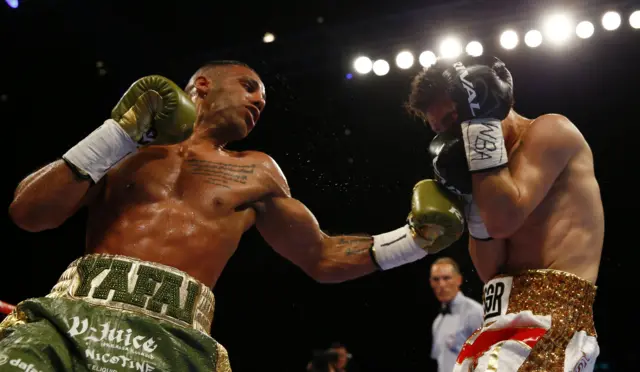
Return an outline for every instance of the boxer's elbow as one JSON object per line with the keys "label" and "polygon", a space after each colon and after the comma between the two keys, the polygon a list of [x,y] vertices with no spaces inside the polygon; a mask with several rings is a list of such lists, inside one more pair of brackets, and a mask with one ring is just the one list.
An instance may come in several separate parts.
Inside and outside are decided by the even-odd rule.
{"label": "boxer's elbow", "polygon": [[318,283],[327,284],[334,284],[346,282],[369,274],[376,271],[376,268],[372,262],[365,263],[347,262],[342,262],[331,259],[326,259],[318,262],[312,267],[305,270],[308,276]]}
{"label": "boxer's elbow", "polygon": [[312,265],[307,266],[309,267],[303,269],[308,276],[316,282],[323,284],[337,283],[342,282],[336,274],[334,269],[331,264],[322,261]]}
{"label": "boxer's elbow", "polygon": [[30,232],[39,232],[59,227],[67,219],[53,216],[51,214],[36,210],[18,201],[15,200],[10,204],[8,213],[13,223],[21,229]]}
{"label": "boxer's elbow", "polygon": [[11,219],[14,224],[21,229],[29,232],[33,232],[33,233],[42,231],[47,230],[47,227],[41,223],[29,218],[25,214],[21,214],[20,211],[12,208],[10,208],[9,213]]}
{"label": "boxer's elbow", "polygon": [[339,276],[333,275],[330,274],[325,272],[326,273],[320,273],[311,277],[316,282],[322,284],[335,284],[344,282],[348,280],[349,279],[340,278]]}
{"label": "boxer's elbow", "polygon": [[313,264],[304,269],[308,276],[318,283],[329,284],[341,283],[362,275],[357,273],[358,269],[350,265],[338,262],[337,261],[329,257],[318,260]]}
{"label": "boxer's elbow", "polygon": [[334,281],[332,281],[328,275],[323,275],[323,273],[313,274],[307,273],[314,281],[321,284],[325,284],[334,283]]}

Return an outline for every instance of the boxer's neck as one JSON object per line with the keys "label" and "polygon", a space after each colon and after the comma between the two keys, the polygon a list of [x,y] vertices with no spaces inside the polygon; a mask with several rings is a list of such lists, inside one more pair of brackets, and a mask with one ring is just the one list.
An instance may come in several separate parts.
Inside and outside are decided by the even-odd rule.
{"label": "boxer's neck", "polygon": [[209,122],[201,118],[196,121],[192,135],[187,141],[190,145],[199,145],[210,146],[217,149],[222,149],[233,140],[228,138],[232,136],[231,131],[234,131],[230,124],[225,122],[222,118],[213,122]]}
{"label": "boxer's neck", "polygon": [[531,122],[531,120],[517,113],[512,109],[509,113],[506,119],[502,121],[503,134],[505,141],[505,145],[508,151],[515,147],[521,140],[524,134],[526,129]]}

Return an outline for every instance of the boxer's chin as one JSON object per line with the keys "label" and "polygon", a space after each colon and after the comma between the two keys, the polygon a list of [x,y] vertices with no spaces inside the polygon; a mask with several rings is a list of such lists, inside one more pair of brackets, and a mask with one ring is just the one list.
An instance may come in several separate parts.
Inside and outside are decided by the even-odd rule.
{"label": "boxer's chin", "polygon": [[234,115],[228,123],[227,127],[225,131],[229,141],[237,141],[246,138],[251,131],[252,127],[248,125],[244,117],[239,115]]}

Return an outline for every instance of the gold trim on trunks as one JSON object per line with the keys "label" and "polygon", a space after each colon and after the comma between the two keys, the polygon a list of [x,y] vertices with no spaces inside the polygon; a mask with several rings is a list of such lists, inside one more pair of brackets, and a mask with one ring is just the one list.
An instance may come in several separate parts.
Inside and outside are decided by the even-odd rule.
{"label": "gold trim on trunks", "polygon": [[0,322],[0,341],[5,337],[6,330],[11,327],[20,324],[26,324],[26,315],[16,307]]}
{"label": "gold trim on trunks", "polygon": [[546,371],[562,371],[564,366],[565,352],[567,346],[576,332],[585,331],[588,335],[597,337],[593,319],[593,306],[595,299],[597,287],[591,283],[573,274],[561,271],[549,270],[527,270],[514,275],[498,275],[491,280],[512,277],[512,283],[506,313],[518,313],[524,311],[531,311],[535,315],[551,315],[551,327],[532,349],[531,352],[519,371],[541,372]]}
{"label": "gold trim on trunks", "polygon": [[91,254],[82,257],[71,263],[47,297],[52,298],[70,298],[86,301],[93,304],[121,310],[125,310],[164,320],[174,324],[195,329],[209,335],[214,313],[215,299],[211,290],[194,278],[183,272],[174,268],[156,263],[148,262],[124,256],[101,254]]}
{"label": "gold trim on trunks", "polygon": [[496,372],[498,371],[499,356],[502,346],[503,345],[505,341],[503,341],[496,345],[494,346],[492,352],[491,350],[490,359],[487,366],[487,371],[491,371]]}
{"label": "gold trim on trunks", "polygon": [[214,372],[231,372],[230,361],[229,359],[227,350],[219,343],[217,343],[217,358],[216,371]]}

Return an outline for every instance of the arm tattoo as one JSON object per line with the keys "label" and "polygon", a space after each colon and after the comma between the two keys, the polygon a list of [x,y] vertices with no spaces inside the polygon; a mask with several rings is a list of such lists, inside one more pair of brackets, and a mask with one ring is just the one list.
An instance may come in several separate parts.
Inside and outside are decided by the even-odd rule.
{"label": "arm tattoo", "polygon": [[373,237],[340,237],[340,238],[337,244],[340,250],[345,249],[345,255],[349,256],[354,255],[368,253],[369,249],[373,242]]}
{"label": "arm tattoo", "polygon": [[187,165],[192,174],[200,176],[204,178],[206,183],[227,188],[231,188],[231,185],[236,184],[246,184],[249,175],[253,174],[256,166],[255,164],[245,165],[234,164],[194,159],[187,160]]}

